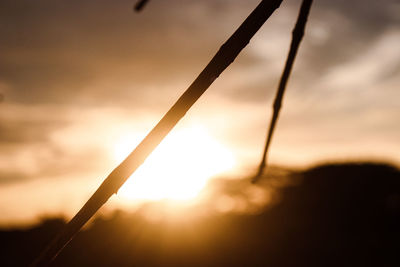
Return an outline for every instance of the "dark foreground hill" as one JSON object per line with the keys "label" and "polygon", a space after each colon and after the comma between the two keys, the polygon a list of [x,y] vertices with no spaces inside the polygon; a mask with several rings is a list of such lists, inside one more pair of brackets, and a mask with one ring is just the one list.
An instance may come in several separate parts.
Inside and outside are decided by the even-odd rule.
{"label": "dark foreground hill", "polygon": [[[80,233],[66,248],[55,261],[54,266],[400,266],[400,171],[388,165],[378,164],[343,164],[339,165],[323,165],[295,175],[302,175],[302,183],[282,189],[281,200],[278,204],[255,215],[214,215],[184,222],[166,221],[150,222],[138,215],[119,212],[106,219],[99,218],[86,230]],[[44,246],[65,223],[59,219],[51,219],[28,230],[0,231],[0,266],[26,266]]]}

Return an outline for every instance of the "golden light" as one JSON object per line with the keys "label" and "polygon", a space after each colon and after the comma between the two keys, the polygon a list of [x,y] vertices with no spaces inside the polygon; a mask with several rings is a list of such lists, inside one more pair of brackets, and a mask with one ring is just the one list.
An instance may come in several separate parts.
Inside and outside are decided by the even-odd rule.
{"label": "golden light", "polygon": [[[214,176],[233,168],[235,163],[234,157],[228,149],[209,134],[204,127],[198,126],[194,126],[185,129],[174,131],[169,135],[165,139],[147,159],[143,165],[135,172],[118,192],[118,196],[126,200],[133,200],[137,199],[154,200],[168,199],[173,200],[189,200],[194,199],[206,184],[208,180]],[[116,160],[120,162],[128,155],[135,146],[135,140],[132,140],[132,136],[128,136],[122,139],[116,144],[114,154]]]}

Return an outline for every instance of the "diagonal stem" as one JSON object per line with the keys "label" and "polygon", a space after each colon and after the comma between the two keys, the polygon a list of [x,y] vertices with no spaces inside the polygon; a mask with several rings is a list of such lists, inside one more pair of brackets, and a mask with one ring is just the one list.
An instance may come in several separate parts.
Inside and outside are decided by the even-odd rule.
{"label": "diagonal stem", "polygon": [[158,123],[143,140],[120,165],[113,170],[87,202],[65,227],[62,232],[58,235],[32,264],[31,266],[47,266],[58,254],[80,229],[111,196],[116,193],[123,184],[142,163],[172,129],[213,82],[234,60],[243,48],[248,44],[250,40],[263,24],[280,5],[283,0],[263,0],[253,11],[233,34],[221,47],[209,63],[189,87]]}
{"label": "diagonal stem", "polygon": [[275,127],[279,114],[282,105],[282,101],[284,94],[287,82],[289,78],[293,65],[299,46],[304,35],[304,32],[310,10],[312,4],[312,0],[303,0],[297,20],[296,24],[292,32],[292,40],[289,52],[286,61],[284,69],[282,74],[275,98],[273,106],[273,112],[270,123],[265,145],[262,158],[257,172],[251,181],[254,183],[261,177],[267,164],[267,156],[270,145]]}

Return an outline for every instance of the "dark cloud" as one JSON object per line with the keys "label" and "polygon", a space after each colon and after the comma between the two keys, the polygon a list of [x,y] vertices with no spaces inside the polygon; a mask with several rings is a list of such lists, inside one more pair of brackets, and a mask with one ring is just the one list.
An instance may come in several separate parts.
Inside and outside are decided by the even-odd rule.
{"label": "dark cloud", "polygon": [[400,16],[396,13],[394,9],[399,8],[399,4],[398,0],[386,0],[382,1],[366,0],[354,0],[350,2],[345,0],[329,1],[331,0],[321,0],[314,3],[322,9],[329,10],[339,13],[345,18],[352,21],[365,35],[375,35],[381,33],[388,25],[395,24],[400,22]]}
{"label": "dark cloud", "polygon": [[224,38],[219,32],[222,26],[204,27],[202,22],[198,20],[200,15],[208,15],[204,20],[215,15],[215,11],[208,14],[209,7],[202,11],[193,7],[194,3],[188,3],[188,7],[178,11],[176,3],[155,5],[155,9],[141,15],[131,14],[131,1],[108,2],[104,1],[44,1],[16,3],[7,1],[2,4],[2,20],[1,35],[6,37],[1,45],[2,51],[0,67],[0,79],[14,90],[6,97],[11,101],[38,104],[52,102],[69,104],[95,101],[99,104],[112,102],[123,104],[128,95],[133,102],[141,103],[147,97],[144,86],[165,84],[176,79],[194,79],[194,73],[199,72],[210,56],[217,48],[217,43]]}
{"label": "dark cloud", "polygon": [[300,60],[305,62],[304,69],[310,70],[309,73],[313,73],[314,78],[326,72],[331,68],[349,61],[366,52],[373,42],[384,34],[386,30],[396,28],[400,31],[400,17],[393,12],[393,8],[398,1],[394,0],[376,1],[371,0],[367,1],[360,0],[350,1],[341,0],[337,1],[323,0],[321,1],[315,1],[310,17],[310,22],[308,26],[308,34],[313,28],[320,27],[320,31],[325,31],[326,39],[322,42],[312,42],[312,36],[306,36],[304,41],[303,56]]}
{"label": "dark cloud", "polygon": [[24,120],[6,119],[0,117],[0,145],[5,143],[12,144],[20,144],[45,143],[49,141],[49,135],[55,130],[67,125],[69,123],[65,121],[59,121],[43,120],[35,121],[27,115],[27,119]]}
{"label": "dark cloud", "polygon": [[[324,0],[320,1],[314,1],[307,26],[305,35],[298,54],[288,86],[296,89],[293,95],[302,102],[307,98],[313,98],[320,93],[317,91],[325,89],[315,87],[320,81],[334,69],[344,66],[369,54],[372,47],[389,32],[400,32],[400,17],[395,10],[400,10],[400,5],[397,0],[374,1],[364,1],[360,0],[352,1],[337,1]],[[256,87],[250,81],[248,85],[239,85],[235,88],[222,92],[227,96],[239,101],[252,100],[256,103],[272,97],[279,80],[280,72],[283,67],[290,43],[290,31],[294,27],[295,21],[301,1],[288,0],[283,2],[275,17],[264,26],[265,30],[260,32],[258,36],[273,43],[279,41],[279,45],[284,48],[279,49],[280,64],[275,64],[272,70],[267,58],[258,70],[265,71],[265,79],[258,79]],[[390,66],[382,66],[376,80],[376,89],[390,78],[394,78],[399,71],[400,58],[397,63]],[[271,38],[270,28],[276,28],[281,31],[280,36],[287,34],[287,39],[276,40]],[[377,58],[354,67],[354,71],[365,66],[365,63],[374,64],[372,60],[386,60],[387,58]],[[393,57],[396,57],[396,47],[394,43],[386,48],[393,50]],[[337,92],[323,92],[328,93],[337,94]],[[341,77],[345,83],[345,77]],[[281,20],[276,20],[280,16]]]}
{"label": "dark cloud", "polygon": [[[0,33],[3,39],[0,45],[0,79],[12,88],[7,97],[8,101],[39,104],[50,103],[85,105],[138,105],[154,101],[150,96],[158,89],[160,95],[167,95],[168,91],[163,90],[165,84],[171,84],[176,80],[186,81],[187,85],[193,80],[222,43],[234,30],[258,1],[250,1],[246,3],[239,1],[185,1],[184,6],[178,1],[173,1],[153,3],[151,8],[140,14],[134,14],[131,9],[132,1],[61,1],[40,0],[42,1],[2,1]],[[317,43],[305,40],[300,63],[308,71],[304,74],[314,78],[331,67],[349,60],[366,49],[371,41],[378,36],[387,28],[397,24],[398,20],[391,8],[397,2],[393,0],[379,1],[332,1],[316,1],[311,14],[310,27],[314,24],[320,25],[326,32],[326,41]],[[288,29],[292,29],[299,5],[298,1],[286,1],[281,8],[293,16],[285,22]],[[262,60],[245,51],[235,64],[252,65]],[[185,88],[176,88],[177,92]],[[286,52],[282,56],[283,63]]]}

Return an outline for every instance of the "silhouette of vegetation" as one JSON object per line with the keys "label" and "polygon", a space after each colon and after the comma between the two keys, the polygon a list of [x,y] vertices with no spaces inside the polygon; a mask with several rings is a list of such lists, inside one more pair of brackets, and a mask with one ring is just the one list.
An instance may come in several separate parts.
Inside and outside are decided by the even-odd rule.
{"label": "silhouette of vegetation", "polygon": [[292,34],[292,40],[289,52],[286,61],[284,69],[282,73],[273,106],[273,112],[270,123],[265,145],[261,161],[256,175],[252,180],[253,183],[257,181],[262,175],[267,164],[267,157],[268,151],[272,138],[276,123],[278,119],[287,82],[289,78],[299,46],[304,35],[304,32],[311,6],[313,1],[311,0],[303,0],[297,20],[294,28]]}
{"label": "silhouette of vegetation", "polygon": [[[257,214],[212,214],[199,218],[191,218],[185,215],[185,220],[177,220],[171,221],[166,218],[150,223],[138,212],[133,214],[118,212],[108,218],[99,217],[86,229],[80,232],[53,262],[53,266],[399,266],[400,262],[398,255],[397,244],[400,237],[400,170],[387,164],[365,163],[324,164],[302,172],[293,172],[287,179],[300,179],[301,183],[281,188],[281,201]],[[55,233],[65,225],[61,219],[52,219],[26,230],[0,230],[0,266],[26,266],[45,245]],[[236,180],[224,180],[227,187]],[[268,183],[261,183],[257,186],[264,186]]]}
{"label": "silhouette of vegetation", "polygon": [[144,7],[148,2],[148,0],[140,0],[135,4],[134,9],[137,13],[138,12],[142,11]]}
{"label": "silhouette of vegetation", "polygon": [[221,47],[208,64],[190,86],[164,116],[159,122],[125,160],[111,172],[96,191],[79,211],[64,228],[61,232],[32,264],[34,266],[44,266],[51,262],[80,229],[112,195],[116,193],[119,189],[132,174],[138,168],[165,137],[214,81],[235,59],[244,47],[248,44],[250,40],[265,22],[280,5],[283,0],[263,0],[252,12],[231,36]]}

